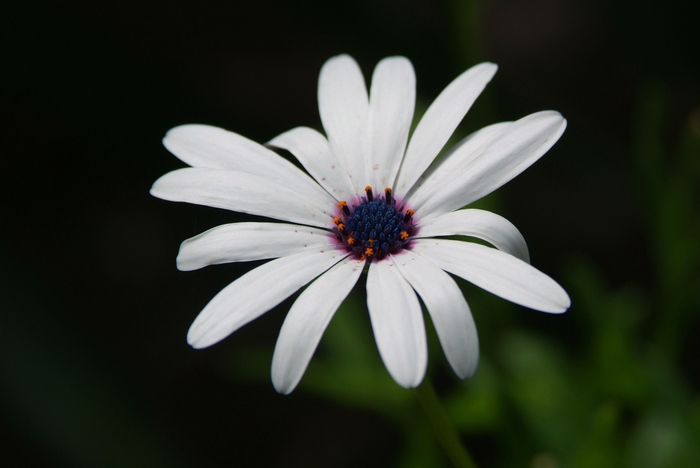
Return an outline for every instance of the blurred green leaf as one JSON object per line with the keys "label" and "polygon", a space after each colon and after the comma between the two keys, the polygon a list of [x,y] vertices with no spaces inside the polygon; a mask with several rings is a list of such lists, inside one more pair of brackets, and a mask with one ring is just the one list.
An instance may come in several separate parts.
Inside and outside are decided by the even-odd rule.
{"label": "blurred green leaf", "polygon": [[623,466],[631,468],[655,468],[659,467],[678,468],[686,468],[697,465],[700,455],[697,446],[697,439],[689,429],[687,419],[682,413],[663,407],[657,407],[652,409],[643,416],[633,433],[625,453]]}
{"label": "blurred green leaf", "polygon": [[494,432],[499,424],[503,422],[504,412],[502,390],[502,379],[497,370],[486,357],[480,359],[478,371],[473,378],[460,384],[455,390],[445,398],[445,404],[449,413],[460,430],[470,433],[487,432]]}
{"label": "blurred green leaf", "polygon": [[647,222],[652,237],[653,257],[655,264],[655,279],[657,283],[653,298],[654,309],[659,312],[655,343],[673,360],[680,351],[682,342],[678,339],[679,333],[697,311],[692,306],[697,303],[696,287],[700,277],[700,244],[697,240],[700,236],[700,172],[700,136],[697,130],[697,110],[691,115],[682,135],[677,157],[673,157],[665,138],[667,131],[667,98],[664,86],[657,83],[649,83],[640,91],[638,109],[635,119],[635,147],[637,166],[647,207]]}
{"label": "blurred green leaf", "polygon": [[515,407],[517,415],[531,432],[530,436],[555,453],[562,454],[570,453],[573,449],[575,441],[580,439],[584,423],[589,415],[588,409],[591,405],[590,396],[591,389],[580,380],[572,365],[564,356],[560,349],[543,339],[523,332],[512,331],[504,335],[500,343],[499,360],[505,369],[504,382],[504,389],[509,400]]}
{"label": "blurred green leaf", "polygon": [[621,429],[620,425],[621,409],[618,405],[612,402],[608,402],[600,405],[594,410],[585,435],[575,455],[573,466],[577,468],[614,468],[619,466],[619,448],[621,441]]}

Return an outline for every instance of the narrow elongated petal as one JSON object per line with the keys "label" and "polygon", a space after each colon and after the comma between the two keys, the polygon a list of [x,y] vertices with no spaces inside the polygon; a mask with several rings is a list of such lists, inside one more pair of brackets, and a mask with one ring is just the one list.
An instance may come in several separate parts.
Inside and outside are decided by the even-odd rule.
{"label": "narrow elongated petal", "polygon": [[415,105],[416,81],[413,67],[409,60],[404,57],[388,57],[379,62],[374,71],[371,84],[368,119],[369,145],[367,166],[370,171],[370,184],[375,190],[380,191],[387,187],[392,187],[405,151]]}
{"label": "narrow elongated petal", "polygon": [[528,247],[522,235],[516,227],[506,219],[496,214],[487,211],[476,209],[465,209],[441,215],[419,225],[417,237],[424,238],[431,237],[457,235],[469,236],[485,240],[497,248],[518,258],[528,263],[530,262]]}
{"label": "narrow elongated petal", "polygon": [[331,201],[327,204],[319,204],[318,200],[309,198],[261,177],[240,172],[202,168],[184,168],[167,173],[156,181],[151,190],[152,195],[165,200],[185,202],[225,209],[320,227],[328,227],[334,204],[332,198],[326,194]]}
{"label": "narrow elongated petal", "polygon": [[315,130],[307,127],[297,127],[276,137],[267,144],[290,151],[323,188],[327,190],[337,201],[350,199],[357,194],[349,176],[335,154],[331,149],[328,142],[324,136]]}
{"label": "narrow elongated petal", "polygon": [[410,197],[410,202],[415,210],[427,214],[421,218],[426,220],[431,217],[458,209],[471,203],[490,193],[509,181],[530,166],[549,150],[562,134],[566,126],[566,120],[556,111],[545,111],[529,115],[502,129],[500,133],[479,146],[463,165],[457,167],[443,177],[436,178],[437,182],[429,180]]}
{"label": "narrow elongated petal", "polygon": [[424,172],[408,192],[404,199],[408,202],[415,192],[424,184],[430,184],[438,188],[444,184],[443,178],[447,176],[460,167],[468,163],[471,158],[476,154],[474,150],[484,143],[500,133],[505,127],[513,124],[513,122],[500,122],[502,123],[493,124],[476,131],[461,140],[447,151]]}
{"label": "narrow elongated petal", "polygon": [[370,264],[367,280],[367,300],[371,322],[380,355],[388,371],[395,381],[405,388],[418,387],[424,376],[427,365],[427,347],[425,329],[420,305],[416,296],[410,285],[400,274],[393,262],[389,258]]}
{"label": "narrow elongated petal", "polygon": [[355,285],[363,269],[365,262],[350,258],[346,258],[327,271],[302,292],[288,313],[282,326],[274,351],[271,373],[274,387],[280,394],[288,394],[294,390],[304,373],[328,324],[339,306]]}
{"label": "narrow elongated petal", "polygon": [[563,288],[546,275],[516,257],[492,248],[473,243],[440,239],[418,239],[412,243],[412,251],[433,263],[440,268],[458,276],[500,297],[520,305],[544,312],[555,313],[564,312],[570,305],[570,300]]}
{"label": "narrow elongated petal", "polygon": [[175,127],[168,132],[162,141],[167,149],[184,162],[193,167],[230,170],[262,177],[303,195],[323,201],[331,199],[318,184],[291,163],[269,149],[238,134],[213,126],[192,124]]}
{"label": "narrow elongated petal", "polygon": [[497,69],[497,65],[490,63],[482,63],[471,68],[460,75],[445,88],[427,110],[415,130],[408,145],[405,157],[399,172],[394,189],[396,193],[406,193],[435,158],[446,143],[473,103],[494,75]]}
{"label": "narrow elongated petal", "polygon": [[330,268],[348,254],[335,250],[323,250],[316,247],[271,261],[245,274],[229,285],[216,295],[198,315],[188,331],[187,342],[195,348],[205,348],[220,341],[244,325],[270,310],[317,276]]}
{"label": "narrow elongated petal", "polygon": [[182,243],[177,259],[177,268],[182,271],[191,271],[210,265],[246,261],[260,260],[285,256],[301,251],[311,246],[331,246],[336,245],[328,231],[300,225],[280,223],[255,223],[251,222],[221,225],[186,240]]}
{"label": "narrow elongated petal", "polygon": [[328,60],[321,69],[319,79],[318,96],[320,116],[332,150],[336,155],[351,178],[356,193],[362,193],[368,180],[365,165],[367,158],[367,122],[369,105],[366,87],[362,73],[354,59],[347,55],[339,55]]}
{"label": "narrow elongated petal", "polygon": [[475,324],[469,307],[461,291],[453,279],[440,268],[410,251],[406,250],[392,258],[400,273],[411,285],[421,297],[430,315],[439,339],[448,361],[455,372],[462,379],[471,377],[477,369],[479,354],[478,338]]}

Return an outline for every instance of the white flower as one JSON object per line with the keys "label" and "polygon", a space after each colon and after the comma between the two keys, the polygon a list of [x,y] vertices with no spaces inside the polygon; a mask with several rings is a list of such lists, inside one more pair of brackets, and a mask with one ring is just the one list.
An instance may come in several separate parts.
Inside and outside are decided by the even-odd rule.
{"label": "white flower", "polygon": [[[476,132],[461,141],[433,164],[435,158],[498,67],[486,62],[461,73],[433,102],[407,142],[415,104],[415,75],[410,61],[402,57],[385,58],[374,69],[369,96],[360,68],[350,56],[342,55],[327,60],[320,73],[318,92],[320,115],[327,137],[310,128],[298,127],[275,138],[267,144],[290,151],[308,171],[308,175],[274,152],[235,133],[204,125],[185,125],[170,130],[164,139],[165,147],[190,167],[170,172],[156,181],[150,193],[165,200],[187,202],[268,217],[290,223],[245,222],[219,226],[183,242],[177,260],[178,269],[188,271],[219,263],[274,259],[243,275],[217,294],[194,320],[186,339],[195,349],[211,346],[277,305],[309,283],[292,306],[282,326],[272,362],[272,380],[277,392],[288,394],[296,387],[335,311],[368,267],[366,284],[368,309],[379,352],[394,381],[407,388],[420,385],[427,367],[427,344],[419,295],[432,320],[449,363],[461,379],[474,374],[478,360],[478,339],[470,308],[449,272],[509,301],[544,312],[563,313],[571,303],[565,291],[550,278],[529,265],[528,247],[519,231],[507,219],[483,210],[462,208],[505,184],[541,157],[561,137],[567,121],[555,111],[538,112],[516,121],[494,124]],[[461,235],[483,239],[496,248],[439,237]]]}

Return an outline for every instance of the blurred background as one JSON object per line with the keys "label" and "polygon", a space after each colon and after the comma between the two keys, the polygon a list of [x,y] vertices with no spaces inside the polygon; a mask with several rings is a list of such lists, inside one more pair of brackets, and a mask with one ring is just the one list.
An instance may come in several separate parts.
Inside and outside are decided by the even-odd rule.
{"label": "blurred background", "polygon": [[564,136],[542,160],[480,204],[516,224],[528,241],[533,265],[565,286],[574,303],[567,315],[552,316],[515,306],[461,281],[479,330],[482,358],[476,377],[463,383],[451,372],[431,328],[429,375],[467,446],[480,467],[700,467],[700,242],[700,41],[697,30],[698,7],[690,2],[611,0],[433,0],[283,1],[30,1],[5,4],[0,21],[2,136],[0,141],[2,214],[0,233],[0,454],[6,466],[29,467],[450,466],[412,393],[393,383],[378,358],[360,288],[341,306],[297,391],[286,398],[275,393],[269,379],[270,355],[290,300],[210,349],[195,351],[185,343],[185,333],[199,310],[223,287],[255,264],[222,265],[188,273],[177,272],[174,261],[181,241],[216,225],[246,219],[237,213],[158,200],[147,194],[153,180],[184,165],[160,145],[167,129],[186,122],[222,126],[261,143],[299,124],[320,128],[316,99],[317,74],[326,59],[341,52],[355,56],[368,79],[375,64],[386,55],[406,55],[415,64],[419,114],[457,74],[484,59],[499,64],[498,74],[456,132],[459,138],[484,125],[547,109],[559,110],[570,122]]}

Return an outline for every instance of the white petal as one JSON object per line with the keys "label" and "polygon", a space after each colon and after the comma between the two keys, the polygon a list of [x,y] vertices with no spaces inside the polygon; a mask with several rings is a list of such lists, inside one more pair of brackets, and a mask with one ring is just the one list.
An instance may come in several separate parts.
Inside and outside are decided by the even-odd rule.
{"label": "white petal", "polygon": [[350,258],[346,258],[315,280],[297,299],[286,317],[281,329],[274,351],[271,371],[274,388],[281,394],[288,394],[294,390],[304,373],[315,350],[326,328],[337,309],[356,283],[363,269],[365,262]]}
{"label": "white petal", "polygon": [[419,239],[412,242],[411,250],[441,268],[509,301],[540,311],[554,313],[564,312],[570,305],[570,300],[565,290],[549,277],[516,257],[492,248],[468,242],[439,239]]}
{"label": "white petal", "polygon": [[329,226],[334,215],[335,201],[327,194],[330,203],[320,204],[318,200],[309,198],[261,177],[240,172],[202,168],[184,168],[167,173],[155,182],[150,193],[154,196],[165,200],[186,202],[241,212],[321,227]]}
{"label": "white petal", "polygon": [[215,264],[260,260],[285,256],[301,251],[310,246],[331,246],[336,245],[330,232],[305,226],[280,223],[235,223],[218,226],[184,241],[181,246],[177,259],[177,268],[182,271],[189,271]]}
{"label": "white petal", "polygon": [[285,149],[291,152],[324,189],[334,196],[337,201],[344,200],[349,200],[357,194],[347,173],[336,156],[332,151],[326,138],[317,131],[307,127],[297,127],[276,137],[267,144]]}
{"label": "white petal", "polygon": [[460,167],[468,164],[475,154],[475,149],[501,132],[505,127],[513,124],[513,122],[501,122],[483,128],[474,132],[460,141],[449,149],[424,172],[409,191],[404,199],[408,201],[412,199],[414,193],[423,185],[430,185],[436,187],[442,187],[444,179]]}
{"label": "white petal", "polygon": [[238,134],[215,127],[203,125],[183,125],[170,130],[162,140],[166,148],[184,162],[194,167],[237,171],[265,178],[303,195],[322,201],[330,198],[314,181],[291,163],[269,149]]}
{"label": "white petal", "polygon": [[448,140],[473,103],[494,75],[497,69],[497,65],[490,63],[482,63],[471,68],[460,75],[447,86],[429,107],[416,128],[409,143],[394,189],[396,194],[405,194],[435,158]]}
{"label": "white petal", "polygon": [[367,278],[367,299],[371,322],[380,355],[389,373],[397,383],[406,388],[418,387],[424,377],[427,365],[427,347],[425,331],[421,308],[415,293],[407,281],[401,276],[393,262],[389,258],[371,263]]}
{"label": "white petal", "polygon": [[469,236],[485,240],[497,248],[526,262],[530,262],[528,247],[522,235],[515,226],[506,219],[496,214],[487,211],[476,209],[465,209],[441,215],[419,224],[417,236],[414,229],[414,236],[420,238],[457,235]]}
{"label": "white petal", "polygon": [[339,55],[328,60],[322,67],[319,78],[318,96],[320,116],[332,150],[336,155],[351,178],[356,193],[362,193],[368,181],[365,165],[367,157],[367,134],[368,100],[367,91],[362,73],[354,59],[347,55]]}
{"label": "white petal", "polygon": [[370,184],[376,192],[381,192],[387,187],[392,187],[405,150],[415,105],[416,83],[414,70],[410,61],[403,57],[388,57],[379,62],[374,71],[371,84],[368,120],[369,141],[367,166],[370,172]]}
{"label": "white petal", "polygon": [[479,358],[478,336],[470,309],[461,291],[453,279],[440,268],[410,251],[404,250],[401,254],[391,257],[401,274],[411,285],[421,297],[431,317],[439,339],[449,363],[459,377],[463,379],[471,377],[476,370]]}
{"label": "white petal", "polygon": [[188,332],[187,339],[188,343],[195,348],[204,348],[219,342],[239,328],[273,308],[311,280],[331,267],[348,254],[335,250],[321,250],[315,247],[305,251],[271,261],[245,274],[226,287],[213,298],[195,319]]}
{"label": "white petal", "polygon": [[426,220],[434,216],[455,210],[475,201],[495,190],[522,172],[547,152],[561,136],[566,126],[566,120],[556,111],[543,111],[523,118],[506,127],[498,134],[474,150],[474,154],[469,157],[467,162],[434,183],[428,181],[410,197],[410,203],[416,212],[421,211],[421,219]]}

